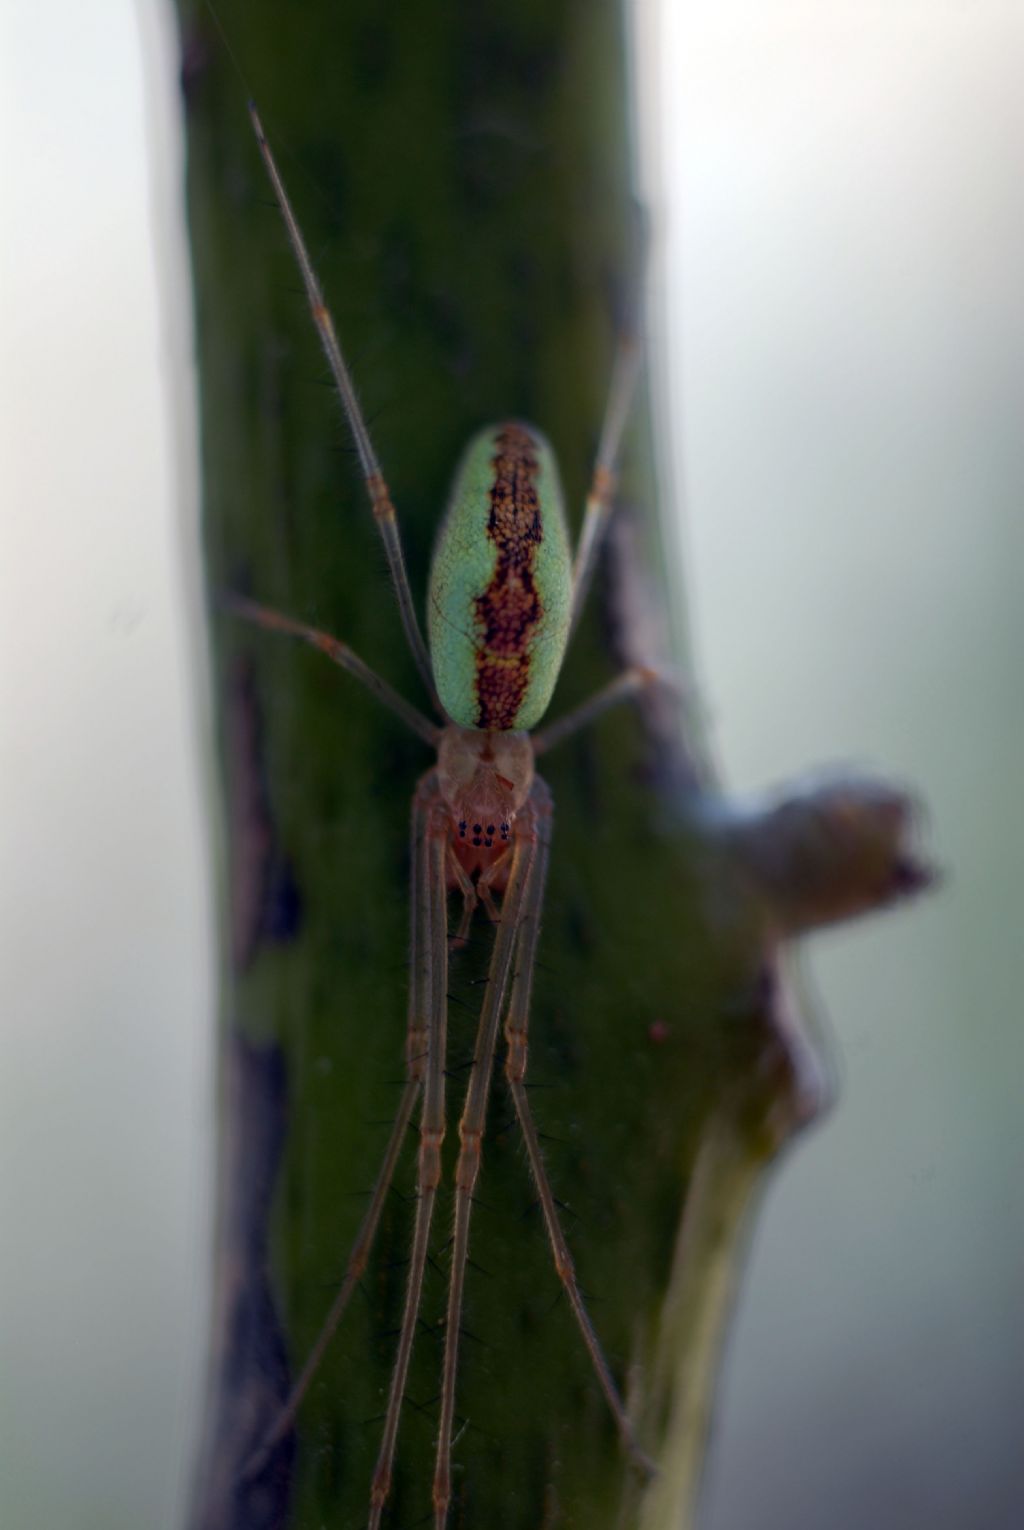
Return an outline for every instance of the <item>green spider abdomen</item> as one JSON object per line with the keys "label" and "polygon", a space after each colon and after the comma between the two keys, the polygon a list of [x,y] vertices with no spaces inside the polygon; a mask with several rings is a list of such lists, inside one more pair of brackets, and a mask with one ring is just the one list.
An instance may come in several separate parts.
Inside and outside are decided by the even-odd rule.
{"label": "green spider abdomen", "polygon": [[496,731],[531,729],[546,711],[564,655],[571,612],[571,560],[557,466],[549,443],[535,428],[515,421],[483,429],[469,444],[458,469],[433,555],[427,611],[432,668],[438,693],[446,712],[459,727]]}

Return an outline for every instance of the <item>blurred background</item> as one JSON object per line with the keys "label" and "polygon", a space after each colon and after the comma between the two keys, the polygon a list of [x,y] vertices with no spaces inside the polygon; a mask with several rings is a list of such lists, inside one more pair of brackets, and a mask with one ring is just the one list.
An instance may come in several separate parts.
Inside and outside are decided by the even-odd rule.
{"label": "blurred background", "polygon": [[[755,790],[830,760],[872,766],[919,788],[929,807],[927,842],[947,872],[941,893],[904,911],[813,940],[800,957],[809,999],[827,1018],[842,1095],[831,1117],[791,1151],[770,1184],[755,1232],[721,1390],[702,1521],[708,1529],[1012,1530],[1024,1503],[1019,1420],[1024,1414],[1022,1147],[1021,777],[1024,753],[1017,657],[1024,644],[1022,489],[1024,17],[1016,4],[641,0],[636,9],[641,140],[657,250],[650,315],[667,482],[679,503],[689,624],[714,750],[731,787]],[[0,1113],[0,1518],[6,1527],[179,1527],[203,1381],[212,1185],[212,1019],[216,987],[209,742],[198,587],[196,450],[175,48],[171,19],[154,0],[106,0],[102,7],[8,0],[0,12],[0,373],[3,468],[0,936],[5,984]]]}

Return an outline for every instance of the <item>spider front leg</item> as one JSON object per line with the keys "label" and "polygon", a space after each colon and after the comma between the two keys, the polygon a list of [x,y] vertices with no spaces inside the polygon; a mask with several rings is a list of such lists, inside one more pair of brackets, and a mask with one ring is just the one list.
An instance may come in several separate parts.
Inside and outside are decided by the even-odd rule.
{"label": "spider front leg", "polygon": [[222,603],[230,612],[267,630],[297,637],[324,653],[330,660],[354,676],[384,705],[401,718],[409,728],[431,746],[436,748],[442,729],[409,703],[369,666],[346,644],[332,635],[244,597],[227,594]]}
{"label": "spider front leg", "polygon": [[293,209],[255,107],[250,103],[250,115],[258,146],[276,196],[297,265],[302,277],[311,314],[336,385],[355,444],[374,518],[383,543],[408,644],[432,702],[440,711],[430,659],[417,619],[406,568],[395,508],[391,499],[337,336],[335,327]]}

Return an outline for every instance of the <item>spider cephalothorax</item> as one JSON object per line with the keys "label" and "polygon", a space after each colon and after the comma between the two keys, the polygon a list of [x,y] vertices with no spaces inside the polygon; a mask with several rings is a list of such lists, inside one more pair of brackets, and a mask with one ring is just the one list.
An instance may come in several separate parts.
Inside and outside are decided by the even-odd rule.
{"label": "spider cephalothorax", "polygon": [[527,800],[534,780],[533,750],[528,734],[521,732],[491,733],[451,726],[443,730],[438,747],[438,782],[442,798],[451,811],[459,844],[497,853],[506,848],[516,814]]}

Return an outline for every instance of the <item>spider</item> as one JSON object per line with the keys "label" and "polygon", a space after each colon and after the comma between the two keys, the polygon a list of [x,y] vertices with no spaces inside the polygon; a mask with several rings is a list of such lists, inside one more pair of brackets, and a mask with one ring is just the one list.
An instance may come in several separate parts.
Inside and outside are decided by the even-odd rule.
{"label": "spider", "polygon": [[625,1449],[642,1473],[655,1471],[638,1441],[583,1299],[542,1157],[525,1085],[531,988],[550,847],[553,805],[551,792],[534,767],[537,758],[615,704],[663,680],[656,670],[630,667],[571,713],[535,732],[547,709],[612,509],[616,462],[639,370],[639,346],[629,335],[619,345],[578,545],[571,551],[553,448],[534,426],[513,420],[486,427],[471,440],[461,460],[435,548],[428,591],[428,654],[408,582],[397,517],[315,272],[257,112],[250,105],[251,120],[352,435],[391,573],[406,638],[440,721],[434,722],[400,695],[340,639],[245,598],[231,596],[228,605],[241,618],[310,643],[355,677],[437,753],[413,796],[411,832],[411,957],[404,1089],[371,1198],[331,1309],[284,1406],[244,1470],[253,1478],[291,1425],[315,1371],[366,1266],[404,1138],[421,1100],[416,1210],[402,1319],[370,1499],[369,1527],[378,1530],[389,1494],[398,1431],[442,1170],[441,1151],[446,1128],[445,1085],[450,893],[463,899],[455,944],[466,941],[474,913],[480,905],[496,930],[458,1136],[460,1145],[454,1179],[454,1217],[433,1496],[435,1530],[444,1530],[452,1495],[451,1462],[460,1325],[473,1195],[479,1171],[494,1054],[504,1022],[506,1080],[520,1125],[556,1269]]}

